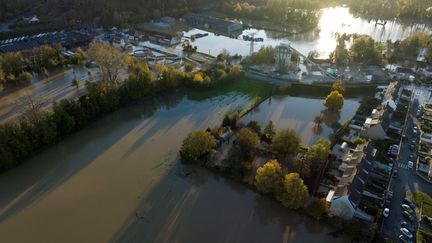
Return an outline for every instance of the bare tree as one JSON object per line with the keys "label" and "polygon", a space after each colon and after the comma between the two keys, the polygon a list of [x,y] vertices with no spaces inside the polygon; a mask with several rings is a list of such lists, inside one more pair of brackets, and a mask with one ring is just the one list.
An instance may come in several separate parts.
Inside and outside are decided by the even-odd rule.
{"label": "bare tree", "polygon": [[32,122],[37,122],[40,120],[43,108],[46,107],[46,106],[48,102],[44,98],[30,94],[26,94],[26,95],[18,100],[18,104],[22,115]]}
{"label": "bare tree", "polygon": [[108,44],[100,42],[96,42],[91,43],[88,52],[89,56],[95,61],[101,71],[103,80],[113,82],[117,82],[121,71],[126,69],[126,55],[116,48]]}

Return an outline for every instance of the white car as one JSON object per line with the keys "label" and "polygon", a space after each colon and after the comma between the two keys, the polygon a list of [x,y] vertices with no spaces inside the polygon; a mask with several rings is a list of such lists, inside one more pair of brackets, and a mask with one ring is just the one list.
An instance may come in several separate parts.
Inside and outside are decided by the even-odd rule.
{"label": "white car", "polygon": [[400,231],[401,233],[410,239],[414,238],[413,237],[413,234],[407,229],[405,228],[401,228]]}
{"label": "white car", "polygon": [[408,169],[413,169],[413,167],[414,163],[412,161],[408,161]]}
{"label": "white car", "polygon": [[383,212],[383,216],[386,218],[390,217],[389,216],[389,212],[391,211],[387,208],[385,208]]}

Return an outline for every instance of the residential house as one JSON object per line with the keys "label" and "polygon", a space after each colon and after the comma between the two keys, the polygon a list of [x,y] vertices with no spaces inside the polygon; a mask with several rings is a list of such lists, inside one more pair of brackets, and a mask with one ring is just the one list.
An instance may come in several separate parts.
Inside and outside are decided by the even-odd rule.
{"label": "residential house", "polygon": [[414,73],[411,69],[402,67],[397,67],[396,70],[396,76],[398,80],[408,80],[413,81],[414,76],[413,75]]}
{"label": "residential house", "polygon": [[390,112],[391,108],[389,104],[381,105],[372,111],[371,115],[365,120],[361,134],[364,137],[373,140],[383,140],[387,138],[387,129],[389,128],[391,120],[390,119]]}
{"label": "residential house", "polygon": [[363,158],[364,154],[364,149],[367,144],[357,145],[355,149],[349,148],[347,143],[344,142],[342,145],[336,145],[333,149],[332,153],[340,163],[337,169],[331,172],[335,177],[337,182],[333,187],[328,193],[326,199],[331,205],[330,208],[331,215],[332,214],[345,219],[350,219],[354,217],[356,211],[356,207],[349,199],[349,188],[355,177],[357,173],[357,169]]}
{"label": "residential house", "polygon": [[355,205],[358,216],[365,220],[370,220],[374,217],[368,214],[364,211],[371,208],[380,208],[383,206],[387,188],[389,182],[391,171],[391,165],[386,165],[381,163],[375,159],[377,151],[371,142],[366,149],[364,158],[358,168],[358,171],[355,178],[349,188],[349,200]]}

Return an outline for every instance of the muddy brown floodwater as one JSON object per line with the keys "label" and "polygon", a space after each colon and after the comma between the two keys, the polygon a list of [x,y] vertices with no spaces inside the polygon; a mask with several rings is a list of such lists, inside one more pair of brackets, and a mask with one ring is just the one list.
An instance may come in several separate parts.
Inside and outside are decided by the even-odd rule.
{"label": "muddy brown floodwater", "polygon": [[250,96],[236,92],[225,94],[197,100],[179,95],[157,101],[149,101],[126,108],[101,119],[57,145],[40,153],[21,166],[5,173],[0,176],[0,242],[205,242],[346,242],[347,238],[335,238],[327,234],[333,230],[283,207],[278,203],[249,190],[242,186],[198,168],[179,164],[178,153],[182,140],[188,132],[219,123],[223,113],[236,106],[251,102]]}

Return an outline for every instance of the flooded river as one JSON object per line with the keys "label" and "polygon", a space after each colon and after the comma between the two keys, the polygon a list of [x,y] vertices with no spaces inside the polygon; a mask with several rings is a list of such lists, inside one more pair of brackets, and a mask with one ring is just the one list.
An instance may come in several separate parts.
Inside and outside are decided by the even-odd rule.
{"label": "flooded river", "polygon": [[260,89],[268,93],[268,87],[259,86],[248,92],[241,92],[239,87],[227,87],[231,92],[224,90],[208,92],[195,92],[188,96],[176,95],[132,106],[102,118],[85,129],[71,136],[59,144],[40,153],[21,166],[1,175],[0,180],[0,242],[208,242],[347,242],[342,238],[335,238],[328,235],[331,229],[283,207],[278,203],[251,191],[242,186],[195,167],[182,165],[178,160],[178,151],[186,134],[195,129],[202,129],[220,122],[224,113],[239,106],[248,105]]}
{"label": "flooded river", "polygon": [[[394,41],[403,39],[415,32],[422,31],[432,34],[432,26],[424,24],[405,23],[401,23],[394,21],[389,21],[385,26],[379,25],[375,25],[375,22],[356,17],[352,15],[347,7],[335,7],[333,8],[323,8],[321,16],[317,28],[302,34],[286,36],[285,34],[253,29],[243,31],[244,35],[255,34],[255,37],[262,37],[265,42],[255,42],[253,50],[256,51],[262,46],[274,46],[284,42],[290,42],[292,46],[302,53],[306,55],[311,51],[317,51],[321,57],[326,57],[335,49],[336,45],[335,33],[341,34],[345,33],[350,34],[354,33],[371,35],[374,39],[384,42],[388,40]],[[199,52],[208,53],[212,55],[217,56],[223,49],[227,49],[231,54],[249,55],[251,49],[250,44],[242,39],[234,39],[223,36],[217,36],[209,32],[209,36],[197,39],[193,44],[197,46]],[[185,33],[186,37],[198,33],[204,33],[205,31],[195,29]]]}
{"label": "flooded river", "polygon": [[[353,117],[360,104],[360,99],[346,99],[343,107],[340,112],[328,112],[322,104],[323,99],[315,98],[310,98],[286,96],[273,96],[271,99],[267,100],[243,118],[246,123],[252,120],[257,120],[264,128],[270,119],[273,121],[277,129],[283,129],[290,128],[298,133],[303,143],[307,145],[311,145],[315,143],[317,139],[324,137],[324,138],[328,138],[336,131],[332,128],[336,124],[343,125],[345,122]],[[315,125],[313,121],[315,116],[321,113],[325,114],[323,123],[319,132],[313,129]]]}

